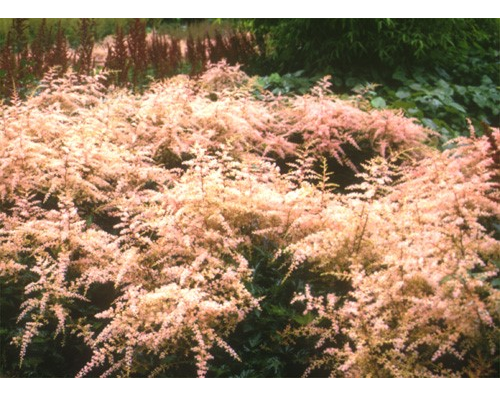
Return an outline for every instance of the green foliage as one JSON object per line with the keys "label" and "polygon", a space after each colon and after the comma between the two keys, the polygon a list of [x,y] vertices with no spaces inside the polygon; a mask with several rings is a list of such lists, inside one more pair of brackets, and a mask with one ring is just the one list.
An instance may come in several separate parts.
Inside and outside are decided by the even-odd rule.
{"label": "green foliage", "polygon": [[[73,377],[90,357],[90,351],[81,337],[77,337],[73,331],[76,327],[80,317],[93,316],[101,309],[106,309],[116,296],[112,284],[93,286],[89,291],[89,298],[94,303],[93,307],[76,303],[72,308],[71,322],[67,324],[69,329],[62,334],[54,338],[55,328],[55,323],[41,330],[29,346],[29,354],[24,358],[22,366],[19,362],[19,348],[12,343],[12,339],[23,332],[23,326],[18,320],[19,307],[23,301],[25,286],[37,278],[31,273],[24,274],[15,282],[7,282],[6,278],[0,277],[0,377],[21,377],[25,378],[48,377]],[[93,323],[93,330],[101,330],[105,323],[96,319]]]}
{"label": "green foliage", "polygon": [[[76,47],[79,43],[79,35],[78,28],[79,18],[65,18],[61,19],[49,18],[46,21],[47,30],[51,32],[53,37],[55,36],[59,22],[65,33],[72,47]],[[109,35],[114,33],[116,26],[123,26],[127,25],[130,19],[110,18],[95,18],[95,39],[100,40]],[[30,43],[33,41],[42,22],[42,18],[30,18],[28,21],[27,36]],[[0,46],[2,46],[12,25],[12,18],[0,18]]]}
{"label": "green foliage", "polygon": [[[319,288],[326,287],[306,269],[300,269],[285,280],[287,268],[281,258],[278,262],[274,258],[275,253],[270,246],[258,246],[250,253],[253,272],[253,281],[247,286],[254,296],[262,299],[260,303],[261,309],[256,310],[247,316],[238,326],[232,335],[228,338],[228,342],[235,350],[241,358],[241,362],[237,362],[221,350],[216,353],[209,372],[212,376],[221,377],[250,377],[254,378],[271,377],[299,377],[303,375],[307,367],[307,362],[314,353],[314,345],[312,341],[303,339],[290,342],[284,333],[287,328],[306,324],[313,320],[313,314],[304,315],[301,310],[289,303],[295,292],[303,291],[306,283],[316,283]],[[325,376],[326,372],[316,373]]]}
{"label": "green foliage", "polygon": [[304,71],[301,70],[294,73],[289,73],[282,75],[275,73],[267,76],[257,77],[256,84],[257,91],[263,89],[271,92],[275,95],[304,94],[308,92],[314,85],[317,79],[303,76]]}
{"label": "green foliage", "polygon": [[499,44],[498,31],[498,20],[490,19],[379,19],[253,19],[253,28],[265,51],[267,64],[263,67],[269,67],[282,73],[302,69],[308,72],[346,72],[353,69],[365,70],[369,68],[388,74],[397,66],[453,65],[461,62],[475,49],[498,49]]}
{"label": "green foliage", "polygon": [[374,89],[366,89],[366,85],[358,85],[354,90],[365,94],[366,98],[370,100],[371,105],[376,108],[382,108],[387,107],[404,109],[407,115],[418,119],[426,126],[440,133],[443,141],[447,141],[460,135],[468,135],[467,119],[471,119],[477,130],[481,130],[480,123],[484,123],[495,126],[499,125],[500,94],[496,85],[488,75],[483,75],[477,83],[472,85],[463,85],[455,83],[452,78],[445,70],[438,68],[434,73],[427,73],[421,69],[416,69],[410,73],[399,70],[393,74],[394,84],[375,87]]}

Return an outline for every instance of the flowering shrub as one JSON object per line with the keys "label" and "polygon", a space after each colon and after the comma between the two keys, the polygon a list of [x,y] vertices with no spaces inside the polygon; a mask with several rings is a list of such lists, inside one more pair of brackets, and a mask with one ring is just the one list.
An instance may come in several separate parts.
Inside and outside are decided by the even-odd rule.
{"label": "flowering shrub", "polygon": [[[484,225],[485,218],[499,218],[498,184],[491,182],[498,169],[492,165],[491,147],[486,138],[476,140],[460,138],[455,149],[431,155],[415,164],[399,168],[379,157],[366,166],[365,182],[353,187],[359,191],[347,195],[343,200],[331,200],[315,220],[316,230],[288,247],[293,254],[294,267],[306,261],[314,263],[315,269],[332,280],[332,286],[342,281],[347,283],[348,293],[336,293],[335,287],[325,296],[315,296],[309,287],[293,301],[305,303],[305,313],[314,312],[318,317],[299,332],[317,336],[317,347],[323,349],[323,355],[310,366],[309,370],[325,365],[330,368],[332,376],[483,376],[492,375],[492,361],[498,357],[499,290],[492,287],[492,280],[497,277],[500,245]],[[500,135],[497,129],[494,137],[498,143]]]}
{"label": "flowering shrub", "polygon": [[[283,282],[307,262],[322,279],[331,279],[331,290],[315,297],[313,289],[298,290],[294,302],[306,302],[305,312],[315,314],[315,320],[289,332],[319,337],[318,347],[323,353],[310,367],[326,366],[334,375],[488,375],[475,361],[497,355],[498,293],[491,283],[497,272],[498,242],[489,234],[487,220],[498,216],[498,196],[493,184],[492,138],[498,143],[498,130],[489,139],[461,139],[455,148],[440,154],[424,145],[431,132],[394,112],[366,109],[333,96],[323,81],[305,96],[285,98],[266,93],[255,99],[252,82],[238,67],[219,62],[198,79],[180,76],[155,84],[141,96],[102,85],[104,76],[86,77],[48,75],[34,96],[1,108],[0,145],[0,279],[23,285],[25,298],[19,308],[18,322],[22,329],[12,342],[19,347],[21,366],[41,331],[53,331],[54,338],[69,333],[81,338],[90,351],[90,358],[76,375],[160,375],[172,356],[186,356],[204,377],[218,347],[237,360],[241,357],[226,339],[263,301],[252,293],[252,259],[256,246],[265,247],[269,255],[284,263]],[[350,166],[365,181],[352,185],[350,194],[335,193],[328,164]],[[110,292],[110,304],[95,301],[90,291],[99,284]],[[346,147],[373,158],[365,164],[347,154]],[[340,281],[346,285],[343,292],[336,290]],[[276,164],[286,162],[289,173]]]}

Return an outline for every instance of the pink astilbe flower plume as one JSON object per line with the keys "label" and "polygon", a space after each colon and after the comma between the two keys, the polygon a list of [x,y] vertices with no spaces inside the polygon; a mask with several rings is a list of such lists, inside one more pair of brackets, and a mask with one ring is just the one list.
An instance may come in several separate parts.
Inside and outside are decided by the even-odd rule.
{"label": "pink astilbe flower plume", "polygon": [[[309,94],[298,97],[281,97],[265,92],[257,100],[252,79],[235,66],[222,62],[210,66],[199,78],[180,76],[155,83],[142,95],[106,86],[105,75],[81,76],[51,70],[34,96],[0,108],[0,276],[3,282],[19,282],[25,289],[18,317],[20,331],[13,341],[19,348],[21,365],[30,352],[30,346],[42,331],[52,331],[55,338],[74,333],[84,341],[92,356],[76,375],[130,376],[147,371],[158,376],[168,356],[186,356],[200,377],[208,375],[218,347],[237,360],[241,358],[227,338],[261,302],[250,292],[253,273],[252,251],[258,242],[269,247],[269,255],[285,266],[283,283],[302,265],[332,287],[319,295],[312,283],[290,303],[314,317],[311,323],[288,332],[313,337],[318,348],[309,370],[326,367],[335,376],[415,376],[490,375],[469,363],[497,356],[499,290],[491,285],[497,275],[499,245],[488,222],[498,218],[499,200],[492,150],[500,144],[498,130],[491,130],[489,137],[457,139],[454,148],[441,153],[424,144],[432,133],[394,110],[368,110],[332,95],[324,78]],[[350,166],[360,179],[342,194],[336,190],[336,166]],[[91,292],[98,286],[110,291],[110,302],[99,305]],[[98,314],[77,317],[76,306]],[[348,291],[341,292],[335,287],[341,279]],[[151,357],[152,367],[144,367],[144,356]]]}
{"label": "pink astilbe flower plume", "polygon": [[[318,271],[335,279],[347,279],[352,289],[342,301],[334,295],[315,297],[308,291],[293,300],[307,304],[304,312],[316,312],[317,318],[306,328],[311,336],[320,337],[323,356],[313,363],[310,370],[322,366],[330,367],[333,376],[414,376],[491,375],[470,363],[497,355],[499,290],[492,287],[491,280],[498,277],[497,263],[500,253],[500,245],[482,223],[485,218],[499,218],[498,187],[493,183],[488,140],[484,137],[477,139],[458,138],[456,148],[432,155],[400,170],[398,181],[393,181],[394,171],[380,159],[369,164],[365,179],[358,187],[362,193],[349,194],[343,202],[333,202],[318,217],[318,229],[288,247],[293,252],[295,267],[306,261],[314,263]],[[463,363],[460,370],[445,367],[454,359]],[[500,136],[496,129],[495,138]]]}

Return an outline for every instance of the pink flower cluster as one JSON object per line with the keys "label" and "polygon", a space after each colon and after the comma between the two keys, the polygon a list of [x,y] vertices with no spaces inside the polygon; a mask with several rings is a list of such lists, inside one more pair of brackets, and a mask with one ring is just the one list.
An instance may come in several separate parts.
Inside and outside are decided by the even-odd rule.
{"label": "pink flower cluster", "polygon": [[[348,293],[337,293],[334,287],[329,295],[315,297],[309,289],[295,297],[294,302],[303,304],[306,313],[316,313],[316,319],[299,332],[316,338],[323,354],[310,365],[310,371],[320,366],[330,368],[332,376],[366,377],[488,376],[492,375],[490,362],[498,355],[499,289],[492,287],[492,280],[498,279],[498,261],[500,254],[500,243],[486,226],[488,219],[497,219],[500,213],[498,184],[494,180],[499,171],[492,165],[492,148],[485,136],[480,139],[457,139],[455,147],[442,153],[436,152],[414,163],[396,167],[385,159],[378,157],[366,165],[365,182],[352,187],[357,191],[342,197],[335,197],[314,219],[314,230],[286,248],[294,257],[294,268],[309,261],[321,275],[329,277],[333,283],[346,280],[351,288]],[[500,141],[500,132],[496,130],[493,138]]]}
{"label": "pink flower cluster", "polygon": [[[491,144],[484,138],[457,140],[455,148],[441,153],[424,145],[432,133],[394,111],[363,109],[355,102],[343,101],[331,94],[324,82],[303,97],[277,97],[265,92],[262,99],[254,98],[252,80],[237,68],[218,63],[196,80],[181,76],[155,84],[142,95],[103,86],[97,77],[47,77],[36,96],[0,109],[0,276],[13,282],[27,274],[37,279],[27,285],[19,319],[26,329],[16,340],[22,361],[34,336],[49,323],[56,324],[56,335],[69,330],[81,336],[92,351],[92,358],[78,374],[132,375],[137,354],[146,353],[162,358],[172,353],[193,354],[198,376],[206,376],[213,346],[218,346],[238,360],[239,356],[223,339],[253,310],[259,308],[259,302],[244,285],[252,279],[249,254],[256,239],[272,241],[277,253],[290,255],[289,274],[305,262],[313,263],[314,271],[332,281],[331,294],[315,297],[312,287],[293,299],[318,317],[299,332],[318,338],[321,354],[311,367],[328,366],[333,375],[362,376],[456,375],[441,360],[448,354],[459,360],[484,358],[485,353],[495,354],[498,337],[498,291],[491,286],[500,247],[483,222],[498,215],[498,192],[492,178]],[[359,171],[359,165],[345,153],[347,147],[370,152],[373,158],[359,175],[365,179],[346,194],[335,193],[324,155]],[[88,291],[97,284],[112,284],[119,296],[95,318],[71,319],[71,304],[89,304]],[[334,285],[340,279],[351,287],[347,295],[337,295]],[[293,171],[284,174],[276,164],[278,158],[287,158]],[[97,333],[89,324],[98,319],[108,324]],[[464,374],[479,375],[470,366],[464,364]]]}

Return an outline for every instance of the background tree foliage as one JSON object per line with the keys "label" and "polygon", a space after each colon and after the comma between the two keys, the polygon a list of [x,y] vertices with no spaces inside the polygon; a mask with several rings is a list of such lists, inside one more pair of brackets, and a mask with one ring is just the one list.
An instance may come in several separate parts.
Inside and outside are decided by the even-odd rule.
{"label": "background tree foliage", "polygon": [[498,49],[499,43],[498,31],[500,23],[495,19],[253,19],[251,24],[264,47],[266,57],[273,70],[281,73],[292,72],[302,68],[312,73],[330,70],[334,72],[358,69],[364,71],[368,69],[375,70],[382,75],[390,76],[391,70],[396,68],[422,66],[431,68],[436,65],[444,67],[463,62],[471,52]]}

